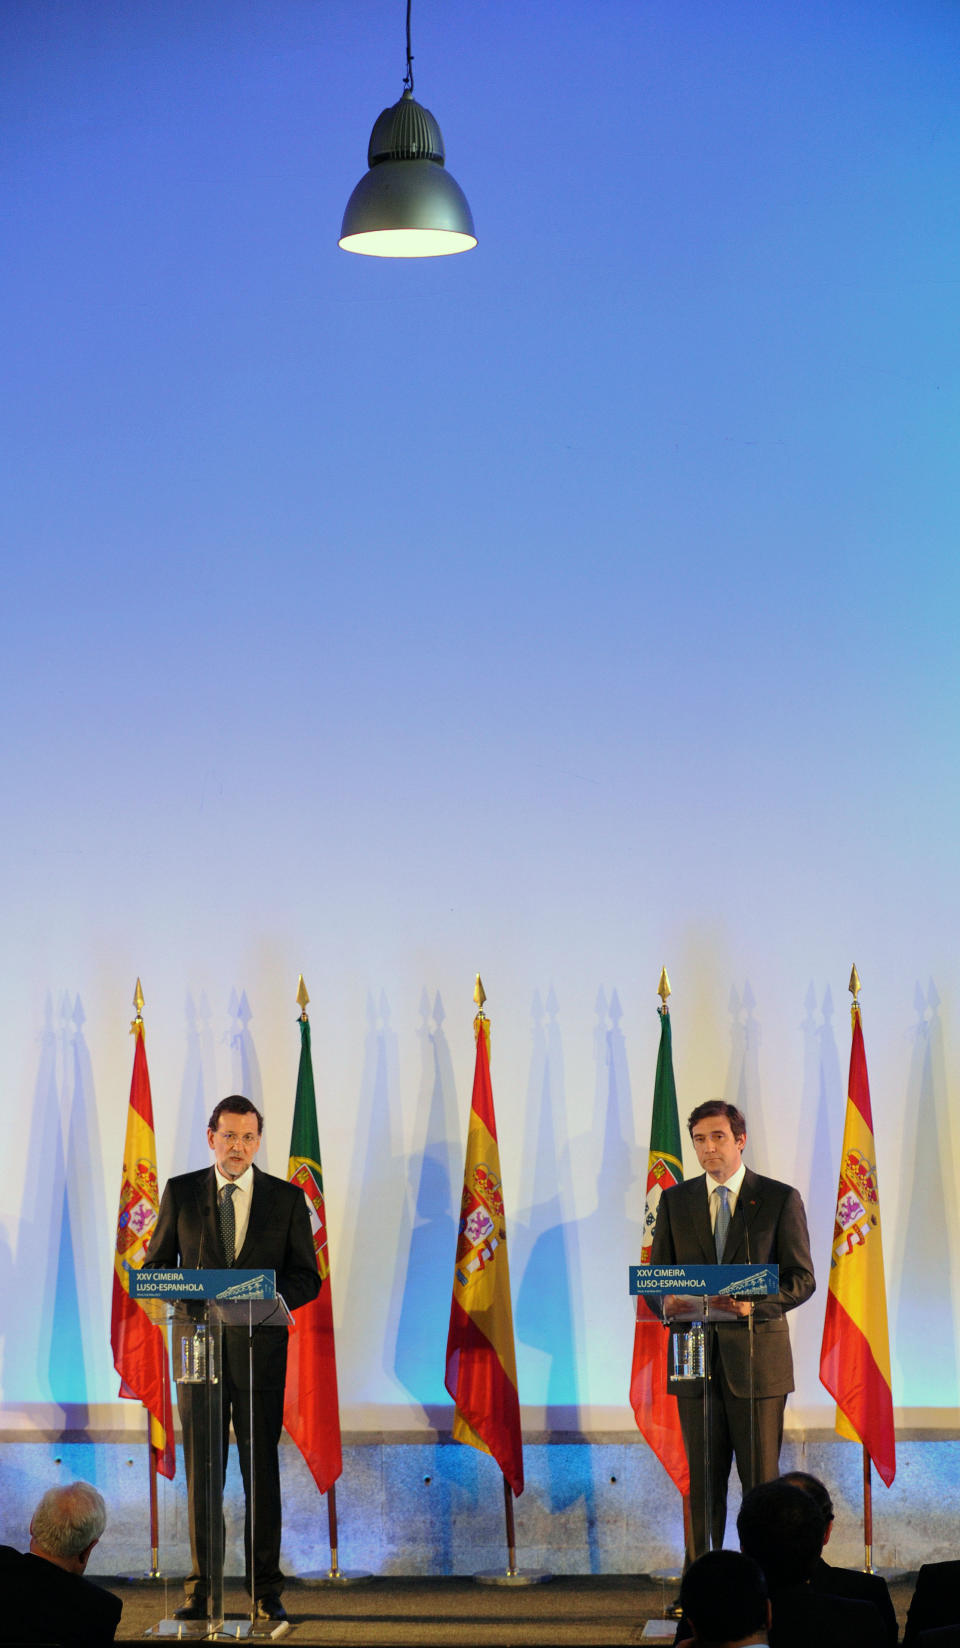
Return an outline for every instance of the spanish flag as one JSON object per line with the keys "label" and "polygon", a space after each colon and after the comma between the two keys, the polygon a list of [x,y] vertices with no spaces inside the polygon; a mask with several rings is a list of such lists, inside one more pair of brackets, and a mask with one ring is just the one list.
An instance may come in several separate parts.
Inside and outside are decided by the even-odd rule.
{"label": "spanish flag", "polygon": [[446,1359],[445,1385],[455,1404],[453,1438],[493,1456],[516,1496],[524,1488],[522,1446],[502,1183],[489,1063],[489,1023],[481,1012],[475,1020],[476,1058]]}
{"label": "spanish flag", "polygon": [[861,1443],[888,1488],[895,1477],[895,1442],[877,1168],[869,1086],[859,1005],[855,1000],[852,1009],[852,1041],[847,1104],[820,1368],[820,1380],[837,1402],[835,1429],[840,1436]]}
{"label": "spanish flag", "polygon": [[151,1093],[142,1019],[139,1012],[131,1027],[135,1048],[124,1150],[122,1185],[117,1225],[111,1320],[111,1344],[115,1368],[121,1378],[120,1397],[141,1401],[150,1413],[150,1445],[158,1472],[173,1479],[175,1468],[169,1361],[165,1327],[150,1317],[143,1305],[129,1297],[128,1268],[141,1268],[160,1206]]}

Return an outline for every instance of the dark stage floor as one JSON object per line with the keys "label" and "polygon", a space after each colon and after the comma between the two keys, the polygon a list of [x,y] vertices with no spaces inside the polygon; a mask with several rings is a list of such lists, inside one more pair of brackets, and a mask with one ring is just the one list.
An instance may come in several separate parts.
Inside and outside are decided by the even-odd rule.
{"label": "dark stage floor", "polygon": [[[548,1583],[527,1586],[485,1585],[466,1578],[414,1579],[376,1577],[355,1586],[320,1586],[303,1580],[289,1581],[283,1595],[291,1625],[282,1640],[297,1644],[431,1646],[439,1648],[506,1648],[510,1645],[640,1644],[648,1621],[662,1617],[677,1588],[643,1576],[558,1576]],[[118,1640],[138,1639],[182,1601],[179,1585],[104,1581],[122,1598],[124,1608]],[[916,1576],[908,1574],[890,1583],[902,1629]],[[242,1615],[247,1602],[241,1585],[229,1582],[226,1593],[226,1615]]]}

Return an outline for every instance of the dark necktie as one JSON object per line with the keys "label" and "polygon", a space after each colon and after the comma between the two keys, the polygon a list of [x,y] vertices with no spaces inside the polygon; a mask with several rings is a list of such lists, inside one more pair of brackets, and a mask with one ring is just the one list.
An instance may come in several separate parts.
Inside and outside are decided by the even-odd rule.
{"label": "dark necktie", "polygon": [[227,1265],[234,1265],[236,1242],[236,1219],[233,1198],[236,1192],[236,1186],[228,1183],[221,1191],[218,1203],[218,1214],[221,1239]]}
{"label": "dark necktie", "polygon": [[730,1222],[730,1210],[728,1204],[728,1191],[726,1185],[720,1185],[716,1192],[718,1203],[714,1231],[717,1262],[721,1262]]}

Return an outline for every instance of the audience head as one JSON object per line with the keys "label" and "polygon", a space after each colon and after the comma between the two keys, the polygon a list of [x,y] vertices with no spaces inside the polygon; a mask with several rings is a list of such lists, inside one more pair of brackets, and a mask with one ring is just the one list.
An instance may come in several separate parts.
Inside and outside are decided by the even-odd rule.
{"label": "audience head", "polygon": [[683,1576],[681,1587],[681,1601],[685,1615],[693,1629],[695,1642],[710,1648],[766,1640],[770,1617],[770,1607],[765,1579],[760,1567],[751,1557],[732,1550],[712,1550],[694,1561]]}
{"label": "audience head", "polygon": [[762,1568],[772,1592],[781,1586],[805,1581],[812,1575],[823,1544],[823,1521],[821,1511],[809,1493],[779,1478],[753,1488],[744,1497],[737,1520],[741,1550],[752,1557]]}
{"label": "audience head", "polygon": [[792,1471],[783,1474],[779,1480],[800,1488],[810,1496],[820,1511],[823,1523],[823,1544],[828,1540],[834,1519],[834,1509],[829,1492],[824,1483],[812,1475],[802,1471]]}
{"label": "audience head", "polygon": [[83,1481],[51,1488],[44,1495],[35,1511],[30,1523],[31,1551],[69,1570],[82,1572],[93,1548],[101,1537],[106,1525],[106,1509],[104,1499],[93,1486]]}

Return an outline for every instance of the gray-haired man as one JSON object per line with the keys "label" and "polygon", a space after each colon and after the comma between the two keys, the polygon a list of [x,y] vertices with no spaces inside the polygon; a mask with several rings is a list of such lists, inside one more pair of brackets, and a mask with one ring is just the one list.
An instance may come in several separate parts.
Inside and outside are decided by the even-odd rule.
{"label": "gray-haired man", "polygon": [[106,1506],[100,1493],[87,1482],[78,1481],[46,1491],[30,1522],[30,1551],[23,1554],[11,1547],[0,1546],[0,1642],[56,1642],[64,1648],[94,1648],[113,1641],[123,1608],[120,1599],[85,1577],[87,1563],[106,1526]]}

